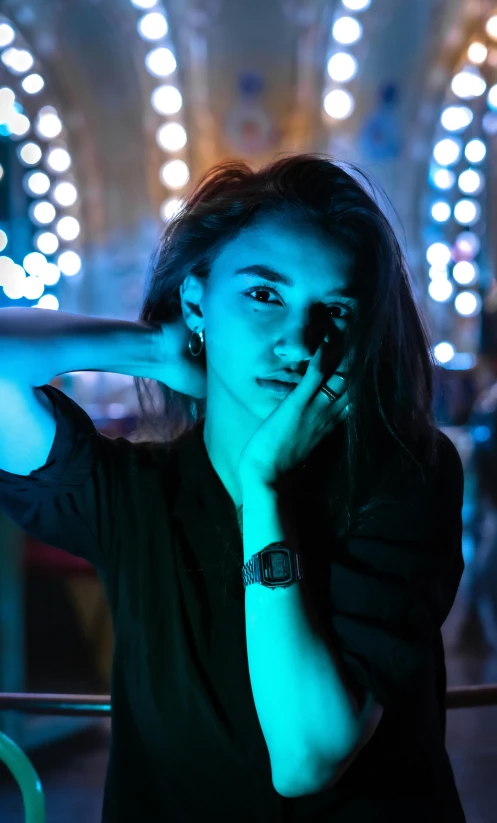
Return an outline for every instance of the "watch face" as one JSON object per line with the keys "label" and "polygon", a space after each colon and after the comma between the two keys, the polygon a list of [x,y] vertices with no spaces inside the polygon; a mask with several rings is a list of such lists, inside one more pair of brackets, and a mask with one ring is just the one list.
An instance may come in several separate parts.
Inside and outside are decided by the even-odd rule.
{"label": "watch face", "polygon": [[264,579],[269,583],[275,583],[290,582],[292,578],[292,569],[290,563],[289,551],[278,551],[273,549],[272,551],[264,556],[263,563],[263,573]]}
{"label": "watch face", "polygon": [[243,579],[245,587],[251,583],[260,583],[265,586],[272,587],[284,587],[302,578],[300,555],[294,554],[286,545],[280,548],[270,545],[254,555],[245,565],[242,571]]}
{"label": "watch face", "polygon": [[275,552],[270,555],[270,579],[275,581],[284,580],[289,577],[290,570],[288,562],[288,555],[284,552]]}

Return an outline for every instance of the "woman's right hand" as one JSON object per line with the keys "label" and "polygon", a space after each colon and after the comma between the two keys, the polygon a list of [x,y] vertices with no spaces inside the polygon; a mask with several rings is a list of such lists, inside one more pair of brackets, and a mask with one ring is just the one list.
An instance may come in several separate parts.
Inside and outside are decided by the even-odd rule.
{"label": "woman's right hand", "polygon": [[198,399],[205,399],[207,391],[206,367],[199,362],[200,358],[193,357],[189,351],[188,344],[192,334],[181,315],[173,321],[161,324],[157,329],[156,344],[157,348],[154,353],[154,360],[157,365],[157,375],[156,379],[174,390]]}

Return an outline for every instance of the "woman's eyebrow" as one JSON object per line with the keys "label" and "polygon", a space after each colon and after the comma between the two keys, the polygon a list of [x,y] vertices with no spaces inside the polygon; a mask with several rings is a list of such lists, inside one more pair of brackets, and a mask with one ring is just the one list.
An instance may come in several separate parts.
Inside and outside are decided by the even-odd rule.
{"label": "woman's eyebrow", "polygon": [[[272,282],[279,283],[290,287],[294,285],[294,281],[286,275],[273,269],[265,264],[254,264],[235,270],[234,276],[245,274],[264,278]],[[357,289],[353,283],[352,285],[342,288],[332,288],[324,293],[330,295],[336,294],[355,299],[357,298]]]}

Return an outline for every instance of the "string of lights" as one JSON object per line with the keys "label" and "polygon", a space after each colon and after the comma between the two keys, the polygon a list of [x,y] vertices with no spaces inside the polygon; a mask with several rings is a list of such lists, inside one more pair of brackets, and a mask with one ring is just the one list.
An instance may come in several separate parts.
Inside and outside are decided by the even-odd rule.
{"label": "string of lights", "polygon": [[[15,143],[17,160],[26,170],[22,178],[22,186],[30,201],[28,217],[35,229],[31,234],[32,250],[27,252],[25,248],[10,249],[14,244],[7,225],[0,233],[0,285],[5,296],[11,300],[27,299],[32,306],[54,309],[59,307],[58,296],[49,290],[58,284],[61,276],[72,277],[81,270],[82,262],[78,244],[81,230],[78,211],[79,193],[71,171],[72,159],[67,147],[64,124],[55,107],[47,100],[38,104],[38,97],[46,99],[46,84],[36,57],[26,45],[22,36],[11,21],[4,17],[0,21],[0,62],[12,77],[11,85],[0,87],[0,136]],[[0,167],[0,177],[5,177],[6,170]]]}
{"label": "string of lights", "polygon": [[371,0],[342,0],[342,10],[339,6],[335,13],[331,28],[329,48],[329,54],[326,65],[326,89],[323,100],[323,110],[328,117],[336,121],[347,120],[355,110],[355,99],[353,93],[344,85],[352,82],[358,76],[359,64],[357,53],[359,50],[364,31],[363,23],[354,16],[343,11],[357,13],[366,11],[371,5]]}
{"label": "string of lights", "polygon": [[[485,295],[491,284],[486,243],[488,140],[497,133],[497,14],[483,14],[478,33],[473,33],[464,48],[447,86],[428,171],[428,191],[421,205],[423,212],[423,238],[428,266],[428,294],[432,301],[445,309],[444,316],[439,316],[439,326],[453,329],[452,338],[440,340],[434,347],[435,358],[443,367],[453,369],[468,369],[475,365],[478,350],[481,313]],[[464,350],[454,342],[461,327],[457,318],[474,318],[475,322],[465,329],[465,334],[459,334]]]}
{"label": "string of lights", "polygon": [[[63,121],[52,101],[47,100],[47,86],[39,62],[12,21],[3,16],[0,20],[0,61],[13,78],[10,85],[0,88],[0,137],[16,142],[16,158],[26,170],[21,182],[29,199],[28,216],[36,229],[32,233],[32,250],[14,250],[8,226],[0,229],[0,286],[8,300],[27,300],[29,305],[42,308],[59,309],[59,300],[53,290],[62,277],[84,276],[84,256],[81,250],[82,229],[79,212],[79,193],[66,140],[67,136]],[[159,168],[159,180],[170,193],[160,206],[160,217],[166,223],[182,205],[180,194],[190,181],[190,171],[184,156],[188,133],[180,120],[183,98],[174,77],[177,65],[171,42],[167,18],[161,3],[154,0],[129,0],[139,14],[136,24],[137,35],[151,47],[144,57],[144,70],[159,83],[151,91],[150,101],[151,111],[161,118],[155,135],[158,146],[169,156]],[[33,97],[46,98],[33,110]],[[0,164],[0,184],[7,171]]]}

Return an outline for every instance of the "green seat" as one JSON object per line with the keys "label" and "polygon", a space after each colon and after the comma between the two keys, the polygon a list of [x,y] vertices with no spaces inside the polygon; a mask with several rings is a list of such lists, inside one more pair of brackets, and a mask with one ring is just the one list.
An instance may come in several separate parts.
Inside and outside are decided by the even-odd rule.
{"label": "green seat", "polygon": [[20,788],[24,805],[25,823],[45,823],[46,818],[44,794],[39,777],[30,760],[20,747],[0,731],[0,761],[4,763],[10,771]]}

